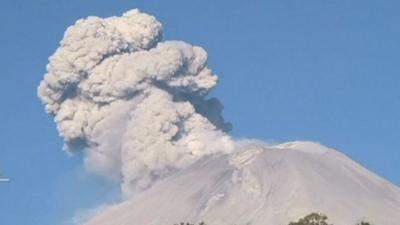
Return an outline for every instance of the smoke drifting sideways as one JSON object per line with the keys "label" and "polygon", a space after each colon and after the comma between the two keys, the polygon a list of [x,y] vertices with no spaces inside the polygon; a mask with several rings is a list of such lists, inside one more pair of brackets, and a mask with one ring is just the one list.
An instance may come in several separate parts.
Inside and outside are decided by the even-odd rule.
{"label": "smoke drifting sideways", "polygon": [[49,114],[53,115],[60,135],[65,141],[64,149],[71,153],[83,151],[85,155],[85,166],[90,170],[109,179],[120,181],[123,194],[128,197],[136,191],[148,187],[156,179],[188,165],[203,157],[211,154],[232,152],[235,143],[227,133],[231,129],[231,125],[225,122],[221,114],[224,106],[215,98],[207,98],[208,94],[217,84],[218,78],[207,66],[207,52],[202,48],[179,41],[162,41],[162,24],[152,16],[134,9],[118,17],[101,18],[91,17],[79,20],[67,29],[58,49],[49,59],[45,76],[38,89],[38,94]]}

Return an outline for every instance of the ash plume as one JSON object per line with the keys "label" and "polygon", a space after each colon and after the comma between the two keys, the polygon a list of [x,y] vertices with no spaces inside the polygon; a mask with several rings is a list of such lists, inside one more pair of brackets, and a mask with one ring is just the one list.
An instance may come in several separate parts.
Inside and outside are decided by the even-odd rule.
{"label": "ash plume", "polygon": [[38,94],[49,114],[53,115],[60,135],[65,141],[64,150],[71,152],[84,151],[86,168],[108,178],[121,181],[123,193],[128,196],[136,190],[148,187],[153,180],[192,163],[206,155],[230,152],[234,147],[234,142],[226,132],[231,129],[231,125],[225,122],[221,114],[224,106],[216,99],[206,97],[216,85],[219,78],[207,67],[207,53],[203,48],[179,41],[162,41],[162,24],[153,17],[137,10],[131,10],[119,17],[111,17],[107,18],[91,17],[79,20],[67,29],[58,49],[49,59],[46,74],[38,89]]}

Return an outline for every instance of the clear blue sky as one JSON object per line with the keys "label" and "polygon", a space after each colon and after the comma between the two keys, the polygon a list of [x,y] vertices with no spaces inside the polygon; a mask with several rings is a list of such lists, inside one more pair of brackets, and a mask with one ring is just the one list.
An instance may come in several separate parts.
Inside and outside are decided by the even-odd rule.
{"label": "clear blue sky", "polygon": [[36,89],[45,72],[47,59],[56,49],[65,29],[76,20],[89,15],[106,16],[119,15],[130,8],[139,8],[158,17],[164,24],[165,38],[182,40],[205,47],[210,55],[210,66],[221,78],[220,86],[212,93],[221,99],[226,108],[225,117],[234,124],[233,136],[255,138],[270,141],[279,141],[303,139],[316,141],[341,150],[365,166],[394,183],[400,186],[400,12],[400,1],[336,0],[280,0],[238,1],[136,0],[40,0],[32,1],[15,0],[2,2],[0,9],[0,41],[1,45],[0,64],[1,68],[0,111],[1,127],[0,172],[12,178],[12,183],[0,183],[0,224],[19,225],[51,225],[62,224],[78,210],[91,207],[102,201],[111,201],[115,199],[115,187],[82,173],[80,157],[69,157],[61,151],[62,141],[58,136],[52,118],[44,113],[43,107],[36,96]]}

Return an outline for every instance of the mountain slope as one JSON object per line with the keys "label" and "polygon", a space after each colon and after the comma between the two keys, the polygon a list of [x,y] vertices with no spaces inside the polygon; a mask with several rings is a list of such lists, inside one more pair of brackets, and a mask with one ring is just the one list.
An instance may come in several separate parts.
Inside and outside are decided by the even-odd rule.
{"label": "mountain slope", "polygon": [[168,225],[184,221],[195,222],[204,221],[211,225],[231,225],[236,224],[269,225],[285,225],[311,212],[321,212],[329,215],[329,221],[337,225],[350,225],[363,220],[367,220],[377,225],[398,225],[400,221],[400,189],[369,171],[339,152],[311,142],[294,142],[271,146],[255,142],[243,144],[240,150],[233,154],[216,156],[201,161],[188,168],[160,181],[147,190],[125,202],[111,207],[88,222],[87,225]]}

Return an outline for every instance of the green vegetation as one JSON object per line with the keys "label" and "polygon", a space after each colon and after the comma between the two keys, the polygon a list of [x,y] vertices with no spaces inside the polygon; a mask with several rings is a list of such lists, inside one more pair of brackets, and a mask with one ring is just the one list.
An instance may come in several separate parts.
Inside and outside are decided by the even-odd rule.
{"label": "green vegetation", "polygon": [[358,225],[373,225],[368,222],[363,221],[357,224]]}
{"label": "green vegetation", "polygon": [[302,218],[297,222],[292,222],[288,224],[290,225],[329,225],[327,222],[328,217],[326,215],[318,213],[313,212]]}
{"label": "green vegetation", "polygon": [[[320,213],[316,213],[314,212],[309,214],[304,217],[299,219],[298,222],[290,222],[289,225],[334,225],[332,224],[328,224],[327,219],[328,221],[328,217],[325,215]],[[360,222],[355,225],[372,225],[371,223],[363,221]],[[196,224],[188,223],[182,223],[176,224],[173,225],[194,225]],[[204,222],[200,222],[198,225],[206,225]]]}
{"label": "green vegetation", "polygon": [[[188,223],[184,223],[182,222],[178,224],[173,224],[176,225],[194,225],[196,224]],[[207,225],[203,222],[201,222],[197,225]]]}

